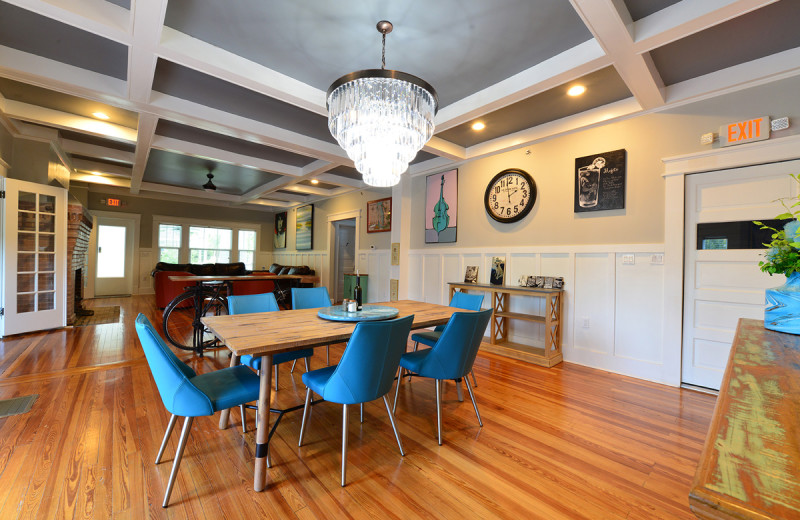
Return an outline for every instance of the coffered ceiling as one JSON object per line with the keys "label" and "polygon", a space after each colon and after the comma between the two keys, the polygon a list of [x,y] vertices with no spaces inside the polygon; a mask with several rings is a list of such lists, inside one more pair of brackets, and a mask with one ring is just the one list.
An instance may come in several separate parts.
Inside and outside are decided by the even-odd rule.
{"label": "coffered ceiling", "polygon": [[[384,18],[394,23],[394,31],[387,36],[386,66],[422,77],[437,89],[440,101],[434,136],[408,169],[411,175],[432,172],[603,122],[684,104],[800,73],[800,3],[796,0],[405,0],[384,1],[172,0],[0,0],[0,113],[14,134],[54,139],[74,168],[73,181],[114,185],[133,194],[196,198],[204,203],[276,210],[363,188],[358,172],[327,130],[325,94],[330,83],[347,72],[380,66],[381,40],[374,24]],[[576,83],[587,87],[583,95],[571,98],[565,91]],[[210,171],[218,190],[211,193],[201,190]],[[476,120],[487,125],[480,133],[471,128]],[[92,115],[98,111],[110,117],[105,122]]]}

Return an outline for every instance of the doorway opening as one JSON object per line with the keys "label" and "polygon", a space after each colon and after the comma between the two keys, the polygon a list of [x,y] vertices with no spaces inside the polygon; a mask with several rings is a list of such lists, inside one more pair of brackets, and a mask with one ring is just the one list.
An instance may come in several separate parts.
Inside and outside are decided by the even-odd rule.
{"label": "doorway opening", "polygon": [[333,296],[336,303],[340,303],[344,298],[352,298],[352,295],[344,295],[344,277],[345,273],[351,273],[355,271],[356,255],[355,245],[356,231],[356,218],[351,218],[333,222],[334,234],[334,294]]}

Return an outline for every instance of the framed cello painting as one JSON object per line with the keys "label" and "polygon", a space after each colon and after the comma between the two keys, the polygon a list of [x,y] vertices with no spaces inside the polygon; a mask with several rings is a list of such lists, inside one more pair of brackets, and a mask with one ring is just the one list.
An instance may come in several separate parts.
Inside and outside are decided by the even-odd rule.
{"label": "framed cello painting", "polygon": [[367,202],[367,232],[371,233],[391,231],[391,213],[392,197]]}
{"label": "framed cello painting", "polygon": [[457,234],[458,196],[458,169],[448,171],[427,176],[426,181],[425,226],[425,243],[451,243],[456,242]]}

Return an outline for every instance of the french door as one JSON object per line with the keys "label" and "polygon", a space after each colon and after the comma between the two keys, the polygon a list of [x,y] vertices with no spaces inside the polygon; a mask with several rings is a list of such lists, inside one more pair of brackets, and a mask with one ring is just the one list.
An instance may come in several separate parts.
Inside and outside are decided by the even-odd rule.
{"label": "french door", "polygon": [[66,326],[66,301],[67,191],[61,188],[12,179],[5,179],[5,189],[3,253],[3,297],[4,317],[1,336]]}

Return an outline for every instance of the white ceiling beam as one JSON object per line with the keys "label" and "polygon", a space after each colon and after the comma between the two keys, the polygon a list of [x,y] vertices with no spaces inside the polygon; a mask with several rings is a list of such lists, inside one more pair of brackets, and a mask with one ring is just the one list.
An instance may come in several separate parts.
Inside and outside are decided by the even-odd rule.
{"label": "white ceiling beam", "polygon": [[6,0],[6,2],[54,20],[120,43],[128,45],[130,41],[129,30],[129,14],[128,10],[112,3],[101,0]]}
{"label": "white ceiling beam", "polygon": [[269,182],[263,184],[252,189],[241,196],[238,202],[240,204],[248,203],[268,193],[270,193],[282,188],[288,184],[291,179],[284,177],[283,178],[275,179]]}
{"label": "white ceiling beam", "polygon": [[25,121],[91,134],[119,141],[136,142],[136,130],[123,126],[98,120],[12,100],[5,100],[5,111],[8,116]]}
{"label": "white ceiling beam", "polygon": [[413,177],[424,174],[435,172],[439,172],[454,168],[466,161],[466,158],[455,162],[442,157],[438,157],[423,162],[412,165],[409,167],[408,174]]}
{"label": "white ceiling beam", "polygon": [[316,160],[302,168],[302,175],[305,177],[318,175],[340,165],[332,162],[320,160]]}
{"label": "white ceiling beam", "polygon": [[632,31],[634,43],[633,51],[641,54],[701,31],[770,4],[778,0],[704,0],[700,2],[693,0],[683,0],[635,22]]}
{"label": "white ceiling beam", "polygon": [[333,174],[334,173],[324,173],[316,176],[316,178],[322,182],[359,189],[369,187],[360,179],[353,179]]}
{"label": "white ceiling beam", "polygon": [[109,164],[85,159],[73,158],[72,163],[74,169],[83,171],[92,172],[94,171],[121,177],[131,178],[131,168],[123,166]]}
{"label": "white ceiling beam", "polygon": [[466,158],[466,148],[451,142],[445,140],[439,137],[434,136],[423,146],[423,150],[451,160],[460,160]]}
{"label": "white ceiling beam", "polygon": [[628,28],[633,22],[622,0],[569,0],[578,14],[612,61],[618,73],[645,111],[664,105],[664,84],[649,55],[643,55],[634,51],[632,38]]}
{"label": "white ceiling beam", "polygon": [[314,186],[310,186],[302,184],[296,183],[291,186],[283,188],[284,191],[288,191],[295,192],[300,195],[307,195],[322,196],[326,197],[331,195],[332,189],[321,188]]}
{"label": "white ceiling beam", "polygon": [[299,193],[292,193],[291,190],[287,190],[287,186],[283,186],[278,189],[282,191],[279,193],[274,189],[268,193],[262,194],[261,197],[268,197],[270,194],[276,198],[297,203],[307,203],[311,197],[307,194]]}
{"label": "white ceiling beam", "polygon": [[151,92],[158,57],[156,53],[161,36],[167,5],[167,0],[151,0],[145,1],[139,0],[133,2],[131,8],[132,23],[133,27],[131,45],[129,49],[128,72],[128,98],[136,102],[147,103]]}
{"label": "white ceiling beam", "polygon": [[67,153],[93,157],[99,159],[123,162],[132,164],[134,161],[134,153],[122,150],[115,149],[62,138],[61,141],[61,146]]}
{"label": "white ceiling beam", "polygon": [[144,113],[139,116],[137,143],[134,158],[130,188],[132,194],[138,194],[141,188],[143,177],[150,151],[151,146],[155,133],[158,117],[151,114]]}
{"label": "white ceiling beam", "polygon": [[160,46],[158,52],[162,57],[179,64],[268,96],[302,108],[318,114],[327,116],[325,92],[254,62],[170,28],[164,27]]}
{"label": "white ceiling beam", "polygon": [[130,178],[118,177],[98,176],[85,173],[75,172],[70,175],[70,182],[84,182],[92,184],[98,184],[106,186],[115,186],[125,188],[130,188]]}
{"label": "white ceiling beam", "polygon": [[324,141],[264,123],[154,91],[151,97],[151,110],[160,116],[176,122],[262,144],[332,162],[348,160],[345,152],[337,144]]}
{"label": "white ceiling beam", "polygon": [[211,159],[221,162],[290,176],[297,176],[302,175],[302,168],[277,162],[236,153],[225,150],[178,139],[156,135],[150,145],[154,148],[194,156]]}
{"label": "white ceiling beam", "polygon": [[265,199],[256,199],[246,203],[247,206],[255,206],[285,208],[289,208],[296,205],[290,202],[280,201]]}
{"label": "white ceiling beam", "polygon": [[595,40],[589,40],[489,87],[449,105],[440,110],[436,117],[436,130],[440,132],[454,127],[487,113],[504,107],[560,85],[568,81],[611,65],[611,61],[602,48]]}

